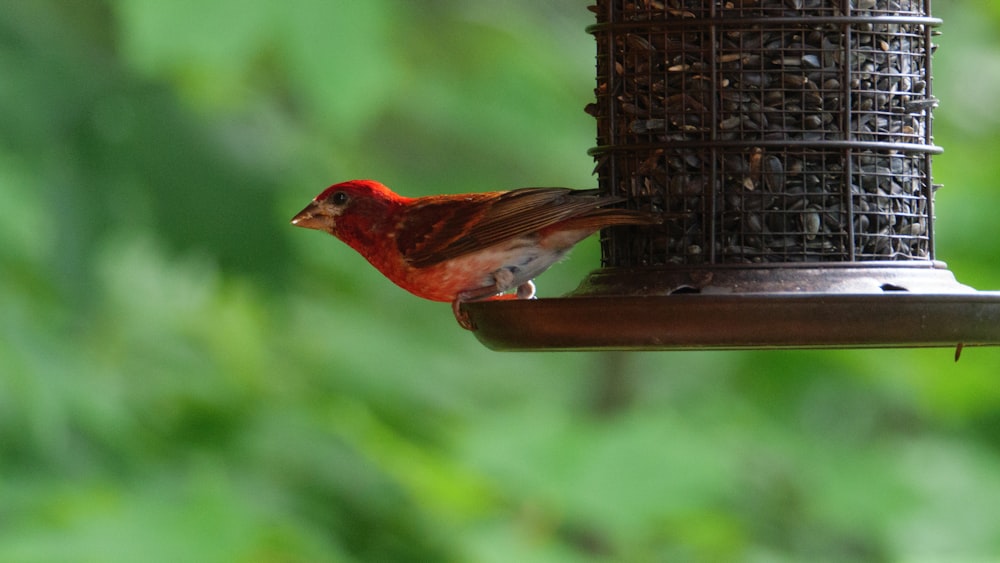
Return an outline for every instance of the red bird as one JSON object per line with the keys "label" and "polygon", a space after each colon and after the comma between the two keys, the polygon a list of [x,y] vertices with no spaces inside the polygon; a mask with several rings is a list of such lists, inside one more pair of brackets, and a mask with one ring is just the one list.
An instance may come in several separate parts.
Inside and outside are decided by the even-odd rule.
{"label": "red bird", "polygon": [[573,190],[565,188],[526,188],[507,191],[412,198],[400,196],[375,180],[353,180],[328,187],[290,221],[293,225],[328,232],[356,250],[391,281],[415,295],[434,301],[451,302],[457,321],[466,329],[475,329],[460,307],[462,303],[493,298],[515,288],[518,298],[534,298],[533,279],[563,257],[578,242],[602,228],[617,225],[649,225],[661,222],[654,215],[634,210],[604,207],[624,199],[598,196],[595,190]]}

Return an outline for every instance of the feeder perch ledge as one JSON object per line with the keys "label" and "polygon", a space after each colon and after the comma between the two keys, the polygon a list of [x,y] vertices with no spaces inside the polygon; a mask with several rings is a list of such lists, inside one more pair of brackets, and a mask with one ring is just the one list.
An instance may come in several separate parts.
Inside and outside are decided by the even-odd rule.
{"label": "feeder perch ledge", "polygon": [[[772,270],[732,272],[727,281],[734,284],[728,287],[713,282],[699,289],[689,281],[678,285],[672,294],[654,295],[600,293],[615,289],[612,279],[619,274],[598,270],[578,289],[567,297],[470,303],[464,305],[478,328],[474,335],[489,348],[502,351],[578,350],[672,350],[933,347],[1000,345],[1000,292],[979,292],[957,283],[951,273],[942,266],[934,269],[891,268],[867,268],[860,278],[846,268],[831,275],[825,268],[821,277],[832,284],[821,288],[810,286],[808,280],[818,279],[817,272],[803,271],[775,282],[783,291],[763,291],[769,284],[764,278],[779,273]],[[662,284],[660,277],[645,271],[631,273],[654,284]],[[692,271],[694,279],[704,272]]]}

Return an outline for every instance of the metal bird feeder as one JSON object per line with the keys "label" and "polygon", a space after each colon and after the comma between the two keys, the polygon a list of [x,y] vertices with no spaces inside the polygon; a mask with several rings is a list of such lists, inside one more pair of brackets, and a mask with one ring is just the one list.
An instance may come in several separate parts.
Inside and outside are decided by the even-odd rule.
{"label": "metal bird feeder", "polygon": [[958,283],[934,251],[932,156],[942,151],[933,143],[931,63],[934,29],[942,22],[930,16],[930,0],[600,0],[593,8],[598,22],[588,29],[597,40],[597,101],[586,108],[597,120],[596,172],[602,192],[626,198],[628,206],[664,214],[662,227],[609,229],[601,234],[603,268],[593,272],[571,296],[527,302],[509,301],[468,304],[480,340],[493,349],[604,349],[781,348],[987,345],[1000,343],[1000,292],[979,292]]}

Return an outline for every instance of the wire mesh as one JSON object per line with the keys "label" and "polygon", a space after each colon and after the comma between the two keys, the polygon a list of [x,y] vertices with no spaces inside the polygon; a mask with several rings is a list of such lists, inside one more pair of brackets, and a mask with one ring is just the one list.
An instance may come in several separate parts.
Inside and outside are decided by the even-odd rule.
{"label": "wire mesh", "polygon": [[666,220],[662,227],[645,232],[611,230],[602,235],[603,264],[614,267],[637,266],[934,260],[931,155],[941,152],[932,139],[931,38],[940,21],[930,17],[930,0],[672,0],[599,0],[593,8],[598,23],[590,28],[597,41],[597,101],[587,109],[597,118],[598,146],[593,149],[600,186],[607,193],[626,197],[631,207],[662,212]]}

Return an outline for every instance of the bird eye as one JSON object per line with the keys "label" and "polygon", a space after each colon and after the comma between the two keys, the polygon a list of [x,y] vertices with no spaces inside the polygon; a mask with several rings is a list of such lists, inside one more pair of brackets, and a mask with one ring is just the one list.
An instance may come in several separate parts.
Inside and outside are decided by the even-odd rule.
{"label": "bird eye", "polygon": [[331,195],[331,200],[334,205],[341,206],[347,203],[349,197],[347,193],[343,191],[338,191]]}

